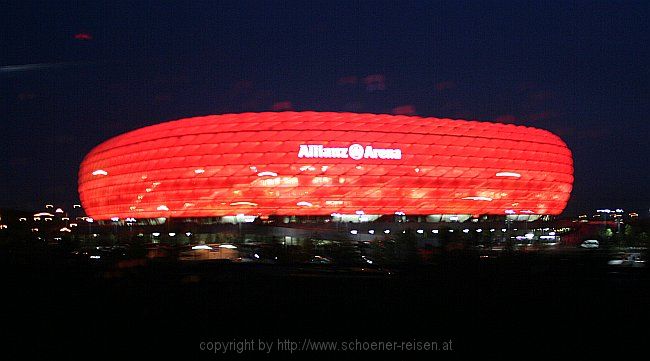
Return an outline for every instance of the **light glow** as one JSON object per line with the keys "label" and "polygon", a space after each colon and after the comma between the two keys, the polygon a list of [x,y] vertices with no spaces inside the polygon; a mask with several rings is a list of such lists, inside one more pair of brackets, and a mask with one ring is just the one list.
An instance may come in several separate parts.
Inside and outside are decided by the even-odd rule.
{"label": "light glow", "polygon": [[204,244],[200,244],[192,247],[192,250],[212,250],[213,248],[209,246]]}
{"label": "light glow", "polygon": [[498,177],[507,177],[520,178],[521,176],[521,174],[520,173],[512,172],[499,172],[495,174]]}
{"label": "light glow", "polygon": [[464,200],[485,201],[492,201],[493,199],[489,197],[477,196],[471,196],[462,198]]}

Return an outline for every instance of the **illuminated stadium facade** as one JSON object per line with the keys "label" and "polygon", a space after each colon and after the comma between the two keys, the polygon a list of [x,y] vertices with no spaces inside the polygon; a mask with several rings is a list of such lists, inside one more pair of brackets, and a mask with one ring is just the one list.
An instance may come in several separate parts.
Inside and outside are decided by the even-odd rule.
{"label": "illuminated stadium facade", "polygon": [[483,216],[535,217],[561,214],[569,198],[573,181],[573,164],[571,152],[560,138],[545,130],[508,124],[405,116],[319,112],[275,112],[216,115],[176,120],[138,129],[113,138],[97,146],[84,158],[79,170],[79,192],[82,205],[88,216],[99,220],[135,218],[140,219],[170,218],[261,219],[278,216],[323,217],[332,220],[372,221],[383,215],[421,215],[435,221]]}

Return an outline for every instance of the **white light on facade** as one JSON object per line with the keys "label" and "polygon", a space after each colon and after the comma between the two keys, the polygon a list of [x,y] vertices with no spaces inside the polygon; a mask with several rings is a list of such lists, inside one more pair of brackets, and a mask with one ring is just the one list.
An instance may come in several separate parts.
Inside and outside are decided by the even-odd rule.
{"label": "white light on facade", "polygon": [[243,201],[238,201],[240,202],[236,202],[230,203],[230,206],[257,206],[258,204],[253,202]]}
{"label": "white light on facade", "polygon": [[464,200],[485,201],[492,201],[493,199],[489,197],[477,196],[471,196],[462,198]]}
{"label": "white light on facade", "polygon": [[495,174],[498,177],[505,177],[520,178],[521,176],[521,174],[514,172],[499,172]]}
{"label": "white light on facade", "polygon": [[209,246],[204,244],[200,244],[192,247],[192,250],[210,250],[213,248]]}

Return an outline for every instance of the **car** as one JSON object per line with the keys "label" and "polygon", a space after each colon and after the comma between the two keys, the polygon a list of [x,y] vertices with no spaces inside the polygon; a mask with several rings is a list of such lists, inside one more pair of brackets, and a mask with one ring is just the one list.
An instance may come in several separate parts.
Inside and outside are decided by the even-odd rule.
{"label": "car", "polygon": [[641,253],[634,253],[622,252],[617,254],[614,258],[608,261],[608,265],[612,266],[631,267],[645,267],[645,260]]}
{"label": "car", "polygon": [[316,255],[315,255],[308,260],[307,263],[314,264],[331,264],[332,262],[329,258]]}
{"label": "car", "polygon": [[591,240],[586,240],[579,246],[583,248],[590,249],[599,248],[599,244],[598,240],[590,239]]}

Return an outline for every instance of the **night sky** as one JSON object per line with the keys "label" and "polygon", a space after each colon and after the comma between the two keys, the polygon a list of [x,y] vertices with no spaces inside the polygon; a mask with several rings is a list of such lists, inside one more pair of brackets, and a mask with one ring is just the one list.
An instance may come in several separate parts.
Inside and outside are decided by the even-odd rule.
{"label": "night sky", "polygon": [[0,1],[1,20],[0,85],[0,208],[41,209],[46,202],[69,207],[79,201],[76,187],[78,166],[89,149],[115,135],[158,122],[199,115],[286,109],[408,114],[512,123],[547,129],[559,135],[573,152],[575,165],[574,190],[565,214],[572,215],[600,208],[621,208],[647,215],[650,207],[649,152],[650,6],[647,2],[491,2],[482,1],[441,3],[397,1],[195,2],[134,1],[130,4],[112,2]]}

